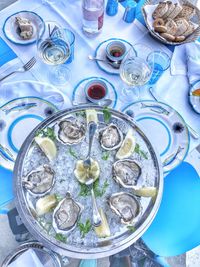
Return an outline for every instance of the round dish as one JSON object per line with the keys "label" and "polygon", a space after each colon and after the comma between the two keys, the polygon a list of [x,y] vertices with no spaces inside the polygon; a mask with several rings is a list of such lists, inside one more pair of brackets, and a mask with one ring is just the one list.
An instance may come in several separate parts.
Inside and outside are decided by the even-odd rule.
{"label": "round dish", "polygon": [[190,86],[189,97],[189,101],[195,112],[198,112],[196,113],[200,114],[200,95],[198,96],[193,95],[193,92],[198,89],[200,88],[200,80],[199,80],[195,82]]}
{"label": "round dish", "polygon": [[[101,80],[97,79],[98,80],[92,80],[90,81],[86,84],[84,89],[85,91],[86,98],[90,101],[94,103],[98,103],[98,101],[100,101],[106,98],[108,89],[107,90],[107,86],[106,83]],[[97,98],[91,97],[90,94],[89,89],[93,86],[99,86],[101,91],[101,87],[103,89],[102,96],[101,96]],[[99,87],[98,89],[95,90],[99,91]]]}
{"label": "round dish", "polygon": [[0,151],[0,164],[4,167],[10,170],[13,170],[15,160],[18,152],[22,144],[29,133],[42,121],[49,116],[55,113],[57,109],[54,105],[49,102],[44,100],[37,97],[22,97],[11,101],[0,107],[0,132],[1,136]]}
{"label": "round dish", "polygon": [[[106,54],[106,48],[110,42],[117,41],[115,42],[119,41],[122,42],[125,46],[127,51],[132,47],[131,43],[130,43],[125,40],[117,38],[113,38],[106,40],[99,44],[97,48],[96,49],[95,54],[95,58],[99,58],[104,60],[108,60]],[[110,74],[115,75],[119,75],[119,69],[115,69],[111,66],[110,65],[103,62],[97,61],[96,62],[97,66],[102,70],[107,73]]]}
{"label": "round dish", "polygon": [[[44,23],[42,18],[37,14],[35,12],[27,11],[21,11],[13,14],[6,19],[3,26],[3,30],[4,34],[8,40],[15,44],[23,45],[27,45],[35,43],[37,38],[37,33],[39,26],[42,22],[42,24]],[[29,19],[32,23],[33,30],[33,34],[31,38],[29,39],[22,39],[18,33],[18,26],[15,21],[17,16],[21,17],[22,18]]]}
{"label": "round dish", "polygon": [[164,172],[168,172],[176,167],[184,160],[187,155],[189,147],[190,140],[189,139],[189,133],[185,122],[178,112],[168,105],[160,102],[157,102],[150,100],[143,101],[132,103],[123,109],[123,112],[132,117],[142,127],[149,138],[156,146],[160,154],[161,159],[163,166]]}
{"label": "round dish", "polygon": [[117,103],[118,98],[116,90],[112,83],[110,83],[107,79],[100,77],[90,77],[80,81],[75,87],[72,94],[72,101],[73,105],[85,104],[90,103],[87,98],[85,92],[84,87],[85,89],[86,84],[90,82],[90,81],[97,80],[101,81],[106,84],[107,88],[106,98],[113,100],[110,106],[113,108],[115,108]]}
{"label": "round dish", "polygon": [[[126,115],[111,109],[106,111],[99,106],[91,105],[89,108],[95,110],[98,120],[98,130],[93,145],[91,154],[92,158],[98,161],[101,169],[99,180],[96,189],[98,193],[97,198],[97,204],[99,208],[101,207],[106,214],[111,235],[105,238],[98,238],[95,232],[91,229],[82,235],[83,224],[91,219],[91,196],[86,194],[85,188],[82,187],[74,176],[74,167],[78,160],[86,156],[88,148],[87,138],[81,140],[78,144],[68,145],[64,144],[58,139],[54,140],[57,147],[57,156],[54,161],[48,162],[55,173],[55,183],[50,194],[55,194],[59,195],[59,199],[54,211],[51,211],[42,217],[38,218],[37,213],[34,212],[35,202],[38,198],[31,194],[26,190],[23,178],[31,171],[48,160],[39,149],[34,141],[35,136],[38,131],[48,127],[52,128],[57,137],[57,128],[64,120],[74,121],[87,128],[86,118],[88,113],[88,106],[69,109],[60,112],[47,119],[38,126],[28,137],[22,146],[15,165],[14,174],[14,186],[16,201],[16,206],[20,216],[30,233],[46,247],[55,251],[62,255],[79,258],[100,258],[114,254],[126,248],[136,241],[145,231],[149,226],[155,216],[160,204],[163,188],[163,181],[162,168],[159,157],[144,134],[132,120]],[[137,186],[148,186],[156,188],[156,193],[153,198],[149,197],[134,197],[140,204],[140,215],[133,224],[121,224],[119,216],[113,212],[107,203],[108,197],[114,196],[116,192],[123,191],[123,193],[133,194],[133,189],[120,187],[112,177],[112,164],[117,162],[115,158],[116,150],[110,151],[108,157],[105,154],[100,145],[99,139],[104,127],[108,127],[108,124],[119,128],[121,132],[125,135],[130,131],[134,134],[137,144],[137,150],[128,158],[137,161],[141,168],[141,172],[137,182]],[[70,197],[66,192],[70,192],[71,196],[77,202],[84,206],[84,210],[79,218],[77,225],[66,234],[57,234],[56,232],[54,216],[61,204],[64,198]],[[108,184],[105,189],[105,181]],[[84,135],[87,136],[87,129]]]}

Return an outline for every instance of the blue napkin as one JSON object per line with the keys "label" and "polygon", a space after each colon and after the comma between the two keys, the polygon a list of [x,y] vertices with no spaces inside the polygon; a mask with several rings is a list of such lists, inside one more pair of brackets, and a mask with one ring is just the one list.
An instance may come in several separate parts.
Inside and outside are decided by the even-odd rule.
{"label": "blue napkin", "polygon": [[0,214],[5,212],[4,211],[3,206],[5,205],[13,199],[13,195],[12,180],[13,173],[10,171],[0,166]]}
{"label": "blue napkin", "polygon": [[0,67],[12,60],[16,58],[17,58],[17,56],[12,49],[8,46],[4,40],[0,37]]}

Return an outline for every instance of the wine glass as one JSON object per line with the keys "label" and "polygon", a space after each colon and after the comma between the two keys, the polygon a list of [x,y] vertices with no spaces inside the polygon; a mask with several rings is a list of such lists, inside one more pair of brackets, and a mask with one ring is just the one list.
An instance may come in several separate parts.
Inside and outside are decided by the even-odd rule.
{"label": "wine glass", "polygon": [[[122,91],[123,98],[122,99],[123,102],[130,102],[131,100],[135,100],[134,97],[140,98],[140,90],[139,92],[140,87],[147,83],[149,80],[151,76],[152,72],[152,67],[147,61],[148,52],[147,54],[147,48],[149,48],[144,46],[144,49],[142,49],[143,45],[136,45],[136,49],[135,51],[135,46],[130,48],[128,52],[125,56],[120,66],[120,76],[123,81],[130,87],[128,88],[124,88]],[[135,94],[132,94],[134,90]]]}
{"label": "wine glass", "polygon": [[67,36],[64,30],[57,23],[48,21],[43,24],[39,29],[37,37],[37,47],[38,53],[43,62],[51,66],[50,67],[48,73],[48,77],[51,82],[56,85],[64,85],[69,79],[69,70],[64,64],[70,56],[70,45],[68,41]]}

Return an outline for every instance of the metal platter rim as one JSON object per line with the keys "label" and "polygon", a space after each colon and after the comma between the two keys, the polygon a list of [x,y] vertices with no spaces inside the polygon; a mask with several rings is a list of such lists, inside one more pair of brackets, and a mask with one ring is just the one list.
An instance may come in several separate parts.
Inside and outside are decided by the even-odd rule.
{"label": "metal platter rim", "polygon": [[[51,123],[63,117],[68,115],[73,112],[78,112],[84,110],[93,108],[99,111],[103,111],[103,108],[95,105],[85,105],[83,106],[70,108],[61,111],[48,118],[39,124],[29,135],[26,139],[21,148],[16,161],[14,169],[14,175],[13,184],[15,199],[16,207],[23,222],[31,234],[46,247],[62,255],[75,258],[86,259],[95,259],[104,257],[112,255],[128,247],[141,237],[143,233],[147,230],[154,218],[159,208],[161,201],[163,190],[163,177],[162,166],[159,155],[155,148],[143,132],[137,125],[134,121],[129,118],[129,116],[113,109],[109,109],[111,113],[119,118],[124,120],[130,124],[144,139],[144,140],[151,148],[154,155],[154,161],[156,164],[156,168],[158,172],[159,181],[157,198],[150,212],[147,217],[144,221],[134,233],[128,234],[124,234],[120,236],[120,240],[113,238],[113,240],[109,241],[106,240],[101,242],[109,242],[109,244],[102,247],[101,246],[92,248],[76,247],[72,245],[64,244],[61,242],[54,239],[54,242],[46,235],[40,233],[37,229],[37,223],[33,216],[31,215],[24,199],[24,194],[21,188],[21,182],[20,180],[24,157],[30,146],[35,135],[35,132]],[[116,240],[117,242],[111,242]]]}

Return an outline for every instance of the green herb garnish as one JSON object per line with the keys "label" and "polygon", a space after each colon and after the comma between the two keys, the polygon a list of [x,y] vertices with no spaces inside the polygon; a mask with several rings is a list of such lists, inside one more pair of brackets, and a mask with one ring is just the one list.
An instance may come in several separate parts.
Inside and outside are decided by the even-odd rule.
{"label": "green herb garnish", "polygon": [[61,201],[64,197],[60,195],[56,194],[55,195],[57,202]]}
{"label": "green herb garnish", "polygon": [[[93,187],[94,193],[96,197],[101,197],[105,194],[106,190],[109,185],[108,180],[107,182],[107,178],[105,181],[102,187],[100,189],[99,186],[99,179],[97,179],[94,183]],[[83,196],[83,197],[91,195],[91,191],[89,186],[80,183],[81,189],[79,193],[79,196]]]}
{"label": "green herb garnish", "polygon": [[103,152],[103,154],[101,158],[103,159],[101,160],[106,160],[104,161],[108,160],[108,159],[110,155],[111,154],[107,151],[105,152]]}
{"label": "green herb garnish", "polygon": [[82,197],[86,196],[89,196],[91,194],[90,189],[87,185],[79,183],[81,187],[81,189],[79,193],[79,196],[84,196]]}
{"label": "green herb garnish", "polygon": [[111,118],[111,113],[108,107],[105,107],[103,110],[104,121],[107,123],[109,123]]}
{"label": "green herb garnish", "polygon": [[60,233],[56,233],[55,238],[60,241],[64,243],[66,243],[67,238],[62,234]]}
{"label": "green herb garnish", "polygon": [[78,159],[78,157],[73,149],[70,147],[68,151],[70,155],[76,159]]}
{"label": "green herb garnish", "polygon": [[136,230],[134,226],[130,225],[128,225],[127,228],[129,230],[132,232],[135,232]]}
{"label": "green herb garnish", "polygon": [[80,117],[86,118],[86,112],[84,111],[80,111],[75,113],[77,117],[82,116]]}
{"label": "green herb garnish", "polygon": [[147,152],[144,151],[140,149],[140,145],[138,144],[136,144],[134,152],[136,153],[145,159],[148,159]]}
{"label": "green herb garnish", "polygon": [[47,129],[38,130],[35,135],[36,136],[47,137],[54,141],[55,141],[56,137],[53,129],[49,127],[45,128]]}
{"label": "green herb garnish", "polygon": [[94,184],[93,188],[95,196],[97,197],[101,197],[105,194],[106,190],[109,185],[108,180],[107,182],[107,178],[105,181],[102,187],[103,188],[99,188],[99,179],[97,179]]}
{"label": "green herb garnish", "polygon": [[87,233],[91,230],[92,226],[92,225],[89,219],[87,219],[85,224],[84,224],[79,221],[77,225],[78,225],[81,235],[82,238],[84,238]]}

